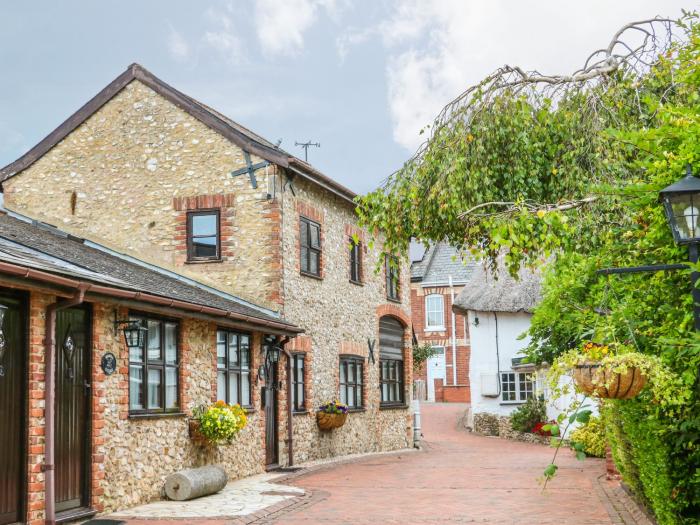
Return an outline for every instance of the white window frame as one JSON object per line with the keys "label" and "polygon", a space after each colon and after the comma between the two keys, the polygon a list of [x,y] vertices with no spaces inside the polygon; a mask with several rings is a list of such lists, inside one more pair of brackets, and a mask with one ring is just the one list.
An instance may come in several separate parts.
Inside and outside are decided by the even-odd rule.
{"label": "white window frame", "polygon": [[[434,293],[425,296],[425,318],[426,322],[425,331],[445,331],[445,304],[444,297],[442,294]],[[430,325],[430,316],[431,310],[429,306],[430,300],[433,298],[440,298],[440,306],[439,311],[441,314],[441,324],[435,325]],[[433,309],[432,312],[437,312],[437,310]]]}
{"label": "white window frame", "polygon": [[[520,375],[530,375],[530,383],[532,384],[531,397],[535,397],[537,394],[537,377],[535,372],[525,372],[513,370],[503,370],[499,372],[499,380],[501,385],[500,404],[524,404],[529,398],[521,399],[521,395],[523,392],[520,387],[521,380]],[[515,400],[504,400],[503,395],[504,395],[503,384],[503,374],[514,374]],[[521,382],[527,382],[526,379]],[[527,394],[527,390],[523,393]]]}

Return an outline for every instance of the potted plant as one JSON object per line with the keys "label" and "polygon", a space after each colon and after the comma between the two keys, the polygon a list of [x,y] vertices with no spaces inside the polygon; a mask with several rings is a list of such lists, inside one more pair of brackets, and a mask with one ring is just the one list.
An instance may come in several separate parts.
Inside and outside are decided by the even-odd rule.
{"label": "potted plant", "polygon": [[333,401],[320,406],[317,412],[317,423],[320,430],[325,431],[329,431],[335,428],[342,427],[347,419],[348,407],[336,401]]}
{"label": "potted plant", "polygon": [[579,391],[589,396],[610,399],[630,399],[638,395],[646,384],[649,371],[648,357],[635,351],[623,344],[607,345],[591,342],[587,342],[582,348],[581,352],[572,369],[574,381]]}
{"label": "potted plant", "polygon": [[188,423],[190,437],[193,442],[201,446],[213,446],[231,443],[233,439],[247,424],[247,418],[245,410],[237,404],[229,405],[222,401],[209,405],[202,405],[194,409]]}

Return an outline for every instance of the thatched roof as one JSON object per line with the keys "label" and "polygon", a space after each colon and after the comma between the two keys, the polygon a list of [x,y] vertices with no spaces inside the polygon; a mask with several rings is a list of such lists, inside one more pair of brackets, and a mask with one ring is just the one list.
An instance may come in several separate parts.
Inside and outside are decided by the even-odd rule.
{"label": "thatched roof", "polygon": [[453,307],[454,312],[463,314],[470,310],[474,311],[499,312],[526,312],[531,313],[541,300],[541,274],[521,267],[518,280],[514,279],[501,264],[496,279],[491,272],[480,265],[474,269],[470,279],[455,300]]}

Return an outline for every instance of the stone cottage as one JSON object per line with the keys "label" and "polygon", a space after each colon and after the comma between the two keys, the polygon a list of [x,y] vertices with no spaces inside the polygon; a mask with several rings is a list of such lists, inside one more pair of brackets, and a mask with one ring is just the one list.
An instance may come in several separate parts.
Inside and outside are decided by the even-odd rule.
{"label": "stone cottage", "polygon": [[418,344],[430,344],[437,353],[427,360],[416,375],[416,379],[425,383],[425,399],[432,402],[470,402],[470,329],[466,315],[452,311],[453,301],[469,280],[475,268],[475,263],[470,259],[464,259],[457,249],[445,243],[434,243],[428,247],[419,259],[412,262],[411,269],[411,312],[414,334]]}
{"label": "stone cottage", "polygon": [[[228,294],[252,308],[266,310],[305,331],[285,343],[285,356],[262,381],[253,367],[247,376],[230,360],[228,346],[214,343],[199,350],[209,356],[217,377],[208,384],[212,400],[219,398],[247,406],[262,422],[263,436],[248,436],[256,452],[248,469],[229,470],[232,477],[307,460],[352,453],[398,449],[411,445],[410,388],[411,382],[409,266],[367,246],[367,235],[357,226],[353,192],[258,135],[166,84],[135,63],[20,159],[0,170],[5,206],[12,211],[51,224],[119,256],[137,259],[154,268],[196,282],[214,292]],[[317,430],[314,411],[323,403],[336,399],[349,404],[351,412],[345,426],[330,433]],[[153,490],[124,493],[108,501],[112,510],[158,497]],[[166,423],[160,414],[148,414],[155,428]],[[264,357],[262,341],[253,341],[252,353]],[[148,477],[158,484],[164,472],[148,472]]]}
{"label": "stone cottage", "polygon": [[[215,348],[223,346],[246,362],[231,372],[241,379],[262,365],[259,347],[271,340],[296,336],[301,330],[267,309],[255,307],[231,295],[203,287],[197,283],[75,237],[50,226],[2,213],[0,217],[0,409],[4,422],[0,427],[0,523],[35,523],[71,521],[159,497],[163,478],[174,471],[210,462],[221,463],[232,478],[258,472],[266,459],[263,443],[266,429],[258,390],[253,388],[249,423],[232,445],[212,450],[196,446],[189,438],[186,414],[214,398],[217,375]],[[137,328],[146,333],[140,342],[128,344],[123,330]]]}

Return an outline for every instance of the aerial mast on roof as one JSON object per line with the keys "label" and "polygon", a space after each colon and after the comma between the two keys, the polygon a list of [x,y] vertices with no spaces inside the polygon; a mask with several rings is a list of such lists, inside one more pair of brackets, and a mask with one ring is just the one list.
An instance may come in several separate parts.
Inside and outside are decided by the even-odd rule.
{"label": "aerial mast on roof", "polygon": [[310,141],[304,142],[296,142],[295,140],[295,146],[299,146],[305,149],[305,162],[308,162],[308,148],[311,146],[319,147],[320,149],[320,143],[314,143]]}

